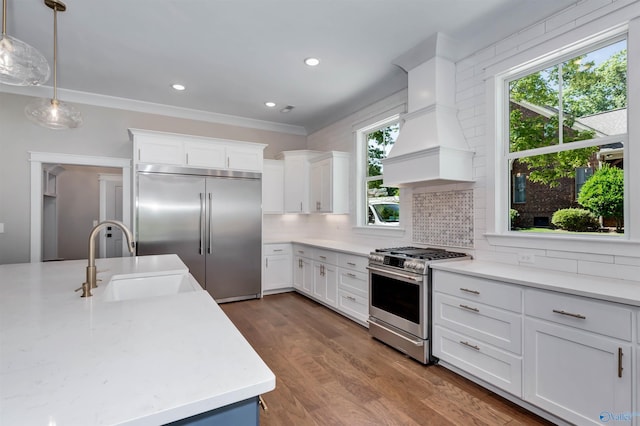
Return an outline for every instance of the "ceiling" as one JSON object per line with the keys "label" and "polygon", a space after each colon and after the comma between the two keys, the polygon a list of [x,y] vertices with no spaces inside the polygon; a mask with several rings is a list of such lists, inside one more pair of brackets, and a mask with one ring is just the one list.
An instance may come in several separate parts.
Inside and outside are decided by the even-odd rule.
{"label": "ceiling", "polygon": [[[394,59],[439,31],[458,41],[461,47],[455,56],[462,58],[577,2],[573,0],[159,0],[66,0],[67,11],[58,15],[58,77],[59,97],[64,100],[65,89],[266,121],[301,127],[303,132],[310,133],[407,86],[407,73],[393,63]],[[41,0],[8,0],[7,33],[36,47],[52,62],[53,13]],[[303,60],[311,55],[322,61],[315,69],[304,65]],[[176,81],[187,86],[184,92],[174,91],[170,85]],[[288,104],[296,107],[290,112],[281,114],[280,109]],[[278,104],[274,109],[264,107],[267,100]],[[42,96],[51,97],[50,90],[40,89]]]}

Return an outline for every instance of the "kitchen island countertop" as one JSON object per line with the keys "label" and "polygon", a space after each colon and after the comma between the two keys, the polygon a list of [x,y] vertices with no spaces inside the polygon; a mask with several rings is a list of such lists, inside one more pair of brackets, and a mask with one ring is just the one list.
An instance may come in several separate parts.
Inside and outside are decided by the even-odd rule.
{"label": "kitchen island countertop", "polygon": [[536,288],[631,305],[640,307],[640,282],[619,279],[607,278],[521,266],[478,260],[461,260],[449,262],[435,263],[430,266],[434,269],[458,273]]}
{"label": "kitchen island countertop", "polygon": [[27,264],[0,265],[0,425],[155,425],[167,423],[212,410],[268,392],[275,388],[275,376],[205,290],[141,299],[111,302],[101,299],[112,276],[133,274],[145,276],[188,272],[186,267],[176,255],[97,259],[99,287],[93,290],[94,297],[82,298],[76,290],[84,280],[86,260]]}

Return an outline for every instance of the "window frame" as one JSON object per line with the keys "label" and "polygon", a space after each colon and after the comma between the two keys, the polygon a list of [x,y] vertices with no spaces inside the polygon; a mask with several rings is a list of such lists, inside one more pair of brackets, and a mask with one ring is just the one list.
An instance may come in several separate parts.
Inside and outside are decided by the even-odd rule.
{"label": "window frame", "polygon": [[399,225],[394,227],[378,225],[373,225],[368,223],[368,198],[367,193],[369,181],[380,180],[384,175],[372,176],[367,176],[368,172],[368,140],[365,136],[375,131],[389,126],[396,123],[401,124],[400,111],[390,111],[386,115],[378,116],[372,123],[360,125],[354,130],[356,137],[356,142],[357,164],[356,170],[357,176],[356,180],[357,184],[356,199],[356,214],[355,227],[364,229],[389,232],[396,231],[403,231],[402,226],[403,221],[402,208],[400,208],[400,216]]}
{"label": "window frame", "polygon": [[[640,150],[629,146],[628,141],[640,136],[640,79],[628,78],[627,83],[628,96],[627,101],[627,137],[625,141],[625,235],[614,237],[594,237],[571,235],[552,235],[515,232],[509,230],[509,219],[506,213],[509,207],[509,192],[511,188],[511,180],[506,178],[509,165],[505,155],[509,148],[504,146],[504,135],[508,125],[504,120],[504,99],[509,96],[504,89],[504,80],[526,70],[540,69],[543,65],[580,52],[581,47],[590,50],[599,42],[606,44],[618,37],[626,37],[629,42],[640,38],[640,10],[633,9],[632,17],[628,14],[598,18],[586,24],[554,36],[549,36],[528,45],[528,49],[517,49],[509,55],[503,55],[483,68],[484,89],[487,96],[486,115],[487,169],[492,171],[486,175],[487,184],[486,197],[486,227],[483,234],[489,244],[496,247],[549,250],[550,245],[558,251],[616,256],[629,256],[629,250],[640,250],[640,197],[629,196],[639,190],[640,174],[640,167],[631,167],[636,164],[640,165]],[[627,49],[628,76],[632,76],[640,70],[640,44],[628,42]]]}

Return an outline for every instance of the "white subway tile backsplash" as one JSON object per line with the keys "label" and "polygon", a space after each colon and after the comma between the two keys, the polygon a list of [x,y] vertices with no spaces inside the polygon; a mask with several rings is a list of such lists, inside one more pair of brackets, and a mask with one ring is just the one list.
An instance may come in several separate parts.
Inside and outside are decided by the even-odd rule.
{"label": "white subway tile backsplash", "polygon": [[474,235],[473,226],[474,205],[473,200],[473,190],[450,191],[421,193],[413,194],[413,241],[421,243],[466,248],[473,248]]}
{"label": "white subway tile backsplash", "polygon": [[[615,255],[614,263],[621,265],[636,266],[640,266],[640,257],[617,256],[616,256]],[[640,277],[637,279],[640,280]]]}
{"label": "white subway tile backsplash", "polygon": [[559,271],[563,272],[576,273],[578,272],[578,261],[570,259],[563,259],[540,256],[535,256],[533,265],[522,263],[523,266],[533,266],[542,268],[542,269]]}
{"label": "white subway tile backsplash", "polygon": [[636,281],[640,281],[640,267],[636,266],[611,264],[585,261],[578,261],[578,273],[603,277],[603,285],[606,285],[606,278],[615,278]]}
{"label": "white subway tile backsplash", "polygon": [[547,250],[546,255],[549,257],[565,259],[570,259],[587,261],[605,263],[614,263],[614,255],[607,255],[573,252],[561,251]]}

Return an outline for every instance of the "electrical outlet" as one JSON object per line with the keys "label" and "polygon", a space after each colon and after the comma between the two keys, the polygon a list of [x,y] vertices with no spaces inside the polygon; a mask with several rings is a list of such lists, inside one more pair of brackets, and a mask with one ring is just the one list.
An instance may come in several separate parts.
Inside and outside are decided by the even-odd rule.
{"label": "electrical outlet", "polygon": [[535,259],[534,254],[520,253],[518,255],[518,262],[523,263],[534,263]]}

